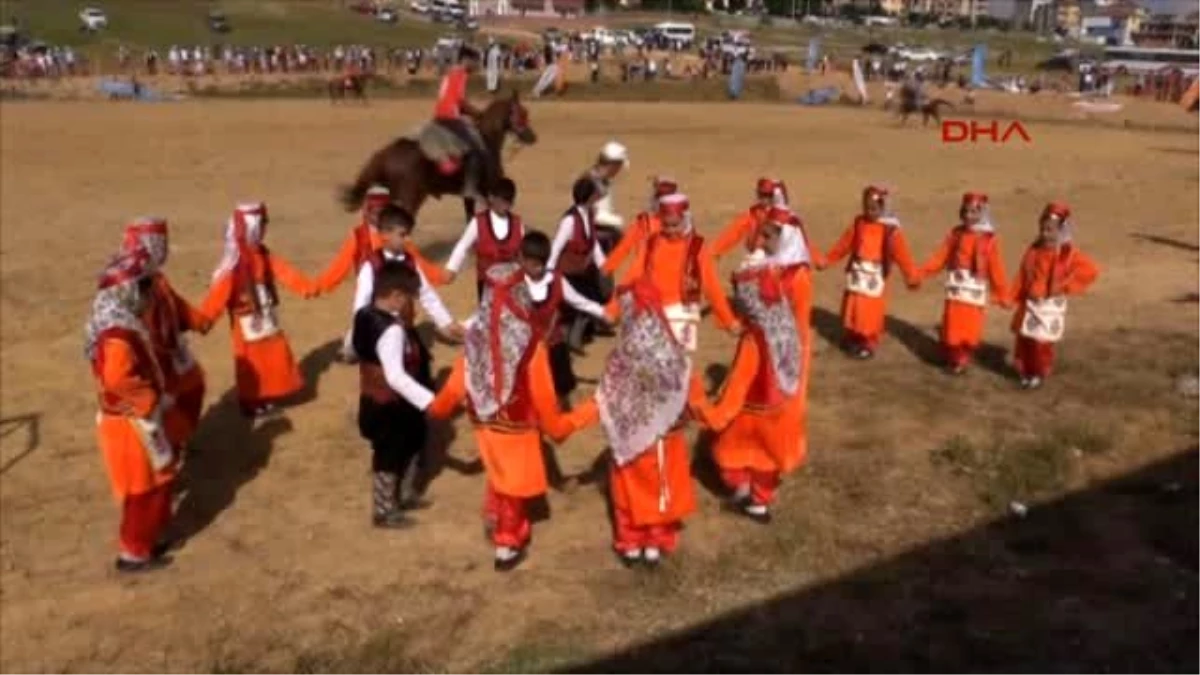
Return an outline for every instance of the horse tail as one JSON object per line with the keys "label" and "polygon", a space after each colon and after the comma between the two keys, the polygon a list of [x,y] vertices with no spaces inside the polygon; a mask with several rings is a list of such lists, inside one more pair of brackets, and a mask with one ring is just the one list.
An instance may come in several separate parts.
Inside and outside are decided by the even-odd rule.
{"label": "horse tail", "polygon": [[368,190],[377,181],[380,165],[380,156],[376,152],[367,162],[360,171],[354,183],[347,186],[343,186],[340,190],[339,200],[346,211],[353,212],[361,206]]}

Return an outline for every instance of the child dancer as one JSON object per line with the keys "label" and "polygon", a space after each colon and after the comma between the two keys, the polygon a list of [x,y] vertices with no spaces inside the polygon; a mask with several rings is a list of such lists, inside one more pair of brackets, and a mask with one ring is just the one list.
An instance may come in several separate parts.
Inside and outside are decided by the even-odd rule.
{"label": "child dancer", "polygon": [[276,281],[302,297],[311,298],[317,294],[316,286],[282,258],[270,251],[263,243],[269,221],[267,206],[262,201],[238,205],[227,224],[224,257],[213,275],[213,283],[200,311],[212,322],[223,312],[229,314],[235,362],[235,371],[239,402],[244,416],[261,417],[274,412],[278,402],[303,388],[303,379],[276,314],[279,299]]}
{"label": "child dancer", "polygon": [[1041,215],[1038,237],[1025,253],[1013,284],[1016,309],[1011,328],[1016,335],[1015,360],[1023,389],[1038,389],[1051,371],[1055,355],[1055,346],[1064,334],[1068,296],[1082,294],[1099,276],[1098,266],[1073,243],[1070,208],[1064,203],[1052,202],[1045,207]]}
{"label": "child dancer", "polygon": [[[360,223],[348,234],[331,265],[315,279],[318,292],[324,294],[332,292],[348,277],[357,275],[361,268],[383,245],[377,228],[379,212],[390,203],[390,191],[385,187],[376,185],[367,190]],[[406,253],[413,257],[421,271],[434,287],[447,283],[448,279],[443,271],[423,258],[412,242],[406,242]],[[346,363],[353,363],[355,359],[351,338],[351,330],[347,330],[340,355],[341,360]]]}
{"label": "child dancer", "polygon": [[534,306],[526,285],[512,281],[519,269],[514,265],[497,265],[488,270],[488,283],[477,317],[468,330],[462,355],[455,360],[451,373],[427,412],[433,418],[448,418],[464,400],[474,427],[474,437],[487,474],[485,515],[494,547],[494,570],[511,571],[525,559],[532,526],[526,512],[526,501],[544,495],[548,483],[540,444],[543,432],[557,442],[595,421],[596,406],[586,404],[565,415],[557,407],[546,349],[528,320]]}
{"label": "child dancer", "polygon": [[123,573],[143,572],[169,565],[161,539],[171,517],[171,485],[176,475],[179,459],[163,429],[163,415],[170,402],[148,329],[142,318],[149,307],[153,283],[146,267],[148,261],[143,254],[118,256],[103,272],[86,329],[85,353],[97,382],[99,401],[97,440],[107,468],[113,493],[122,510],[116,570]]}
{"label": "child dancer", "polygon": [[622,318],[615,348],[609,354],[595,398],[612,453],[608,483],[613,507],[613,545],[620,561],[627,566],[642,564],[653,567],[677,548],[683,520],[695,511],[695,499],[691,481],[689,453],[684,432],[691,407],[707,408],[703,386],[693,370],[690,356],[675,334],[663,311],[663,302],[652,281],[644,276],[633,285],[618,288],[615,299]]}
{"label": "child dancer", "polygon": [[951,230],[938,249],[919,271],[922,278],[947,270],[946,292],[940,336],[947,372],[956,375],[964,374],[971,357],[981,341],[986,307],[989,300],[1003,306],[1010,306],[1000,244],[988,214],[988,199],[985,194],[969,192],[963,195],[960,211],[960,224]]}
{"label": "child dancer", "polygon": [[630,254],[637,252],[650,236],[660,231],[661,223],[658,218],[659,199],[678,192],[678,184],[672,177],[658,176],[652,179],[651,195],[647,210],[637,214],[632,227],[627,228],[616,245],[609,253],[601,270],[605,275],[613,276]]}
{"label": "child dancer", "polygon": [[410,524],[400,508],[400,480],[426,443],[427,427],[424,412],[433,400],[432,388],[431,357],[414,328],[415,302],[421,291],[422,281],[414,266],[390,259],[376,271],[372,288],[372,303],[356,312],[353,330],[354,347],[359,360],[360,384],[358,423],[360,433],[372,446],[373,494],[372,521],[376,527],[400,528]]}
{"label": "child dancer", "polygon": [[735,359],[718,404],[706,413],[712,426],[720,431],[713,445],[713,455],[722,479],[732,494],[732,508],[756,522],[767,523],[772,519],[769,509],[782,475],[796,468],[804,459],[801,400],[806,366],[804,337],[798,327],[795,297],[808,287],[796,284],[796,268],[779,265],[780,242],[784,229],[792,226],[778,224],[778,218],[769,218],[760,226],[760,242],[766,257],[746,264],[733,277],[735,304],[747,329],[740,338]]}
{"label": "child dancer", "polygon": [[888,192],[881,187],[870,186],[863,190],[863,210],[826,255],[827,264],[831,264],[848,257],[846,272],[847,285],[844,293],[841,313],[845,335],[845,344],[850,354],[859,359],[869,359],[874,355],[885,327],[886,305],[886,285],[892,264],[899,266],[911,290],[919,287],[920,280],[898,220],[887,211]]}
{"label": "child dancer", "polygon": [[468,251],[474,248],[476,260],[476,278],[477,300],[482,298],[486,270],[495,264],[518,262],[520,248],[525,229],[521,218],[512,210],[517,194],[516,184],[510,179],[502,178],[488,191],[487,209],[479,212],[470,220],[447,261],[445,275],[453,282],[464,263]]}
{"label": "child dancer", "polygon": [[713,244],[713,255],[719,259],[739,244],[743,244],[747,252],[755,250],[758,246],[758,229],[764,223],[771,206],[789,206],[787,187],[781,180],[763,177],[756,182],[756,200],[748,209],[734,219],[716,239]]}
{"label": "child dancer", "polygon": [[186,341],[185,332],[194,331],[206,335],[213,323],[174,290],[162,269],[169,255],[168,223],[164,218],[142,217],[127,225],[122,246],[123,255],[135,255],[140,249],[148,258],[147,271],[152,281],[147,311],[144,320],[154,347],[156,359],[161,366],[166,393],[174,399],[174,404],[166,410],[164,422],[168,439],[177,451],[182,451],[198,427],[206,388],[204,371],[194,357]]}
{"label": "child dancer", "polygon": [[389,204],[380,211],[377,224],[382,245],[359,270],[355,291],[354,304],[356,315],[359,310],[370,305],[372,301],[375,274],[387,261],[397,261],[412,269],[418,276],[421,283],[418,298],[421,305],[431,318],[438,330],[451,339],[459,339],[462,335],[462,328],[455,322],[436,291],[422,272],[416,258],[409,254],[408,239],[413,223],[412,216],[399,206]]}

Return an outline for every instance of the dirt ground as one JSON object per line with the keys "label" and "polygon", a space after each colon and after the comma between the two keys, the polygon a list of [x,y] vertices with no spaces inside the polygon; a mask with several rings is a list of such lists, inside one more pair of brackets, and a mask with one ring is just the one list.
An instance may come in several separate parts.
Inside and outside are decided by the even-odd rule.
{"label": "dirt ground", "polygon": [[[895,187],[895,206],[918,258],[925,258],[952,224],[963,190],[986,190],[1011,274],[1047,199],[1065,199],[1075,207],[1077,242],[1100,263],[1103,276],[1088,296],[1073,302],[1059,373],[1039,394],[1017,392],[1004,360],[1011,341],[1006,312],[991,310],[981,365],[963,379],[947,379],[931,362],[942,300],[935,280],[916,293],[893,288],[888,339],[872,363],[849,362],[834,348],[841,277],[834,269],[817,277],[809,465],[786,483],[776,523],[764,531],[720,513],[717,498],[698,482],[701,512],[688,524],[681,555],[655,579],[621,569],[610,555],[605,504],[592,468],[603,464],[603,432],[591,428],[556,449],[562,475],[583,477],[578,487],[552,490],[528,563],[512,575],[494,574],[478,517],[483,485],[463,420],[417,527],[397,534],[370,529],[368,454],[354,427],[356,372],[331,361],[349,317],[351,287],[313,301],[285,298],[283,323],[311,384],[307,397],[280,421],[251,429],[236,416],[228,332],[222,324],[193,344],[208,374],[209,406],[186,477],[179,518],[192,537],[169,570],[139,579],[117,579],[111,571],[117,516],[93,439],[94,393],[81,342],[96,273],[117,245],[124,220],[142,213],[166,214],[173,224],[169,277],[183,294],[198,301],[220,256],[224,221],[235,201],[262,197],[273,211],[269,245],[304,271],[320,271],[355,220],[335,205],[334,187],[351,179],[368,152],[426,115],[429,102],[377,102],[368,107],[331,107],[325,102],[279,101],[163,104],[29,103],[0,106],[0,349],[0,404],[3,408],[0,481],[0,670],[18,671],[535,669],[603,654],[783,593],[811,586],[986,522],[1007,498],[1037,501],[1148,465],[1196,444],[1195,403],[1176,394],[1176,376],[1196,373],[1198,172],[1195,124],[1175,106],[1154,108],[1148,117],[1178,117],[1188,131],[1135,131],[1060,123],[1028,123],[1033,144],[943,146],[935,130],[899,129],[879,111],[739,105],[533,103],[531,113],[542,142],[515,155],[509,166],[521,189],[517,207],[527,221],[548,232],[567,203],[570,183],[604,141],[615,137],[629,146],[633,163],[617,188],[617,205],[629,216],[642,206],[650,173],[671,172],[692,197],[698,228],[711,235],[746,205],[760,173],[784,177],[817,245],[828,248],[853,216],[863,184],[879,181]],[[1017,464],[984,481],[961,447],[969,442],[1012,458],[1052,431],[1057,434],[1050,478]],[[1093,629],[1102,638],[1196,613],[1148,592],[1120,600],[1140,607]],[[459,205],[445,200],[423,210],[416,238],[431,258],[444,259],[462,227]],[[708,329],[698,359],[716,375],[732,357],[732,340]],[[465,279],[441,293],[454,313],[464,318],[473,307],[473,285]],[[576,365],[583,377],[597,376],[607,344],[599,342]],[[1195,584],[1195,570],[1169,568],[1165,583]],[[452,347],[437,346],[437,366],[449,364]],[[1121,574],[1143,575],[1144,569],[1113,566]]]}

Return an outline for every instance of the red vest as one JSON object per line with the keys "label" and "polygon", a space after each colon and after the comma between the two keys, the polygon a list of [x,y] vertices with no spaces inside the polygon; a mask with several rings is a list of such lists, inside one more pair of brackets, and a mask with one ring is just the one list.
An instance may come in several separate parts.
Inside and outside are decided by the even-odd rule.
{"label": "red vest", "polygon": [[[234,288],[227,309],[232,316],[240,316],[258,313],[261,308],[260,299],[257,294],[257,287],[261,285],[266,289],[267,298],[272,305],[278,305],[279,299],[269,261],[269,252],[265,246],[259,246],[257,251],[250,252],[254,259],[240,259],[233,272]],[[263,272],[261,280],[254,275],[254,267],[256,263],[261,265]]]}
{"label": "red vest", "polygon": [[[987,277],[989,270],[989,256],[994,240],[994,235],[990,233],[980,233],[976,240],[970,265],[966,269],[975,277]],[[958,264],[959,254],[967,229],[961,225],[954,229],[954,241],[950,253],[947,266],[950,271],[959,269]]]}
{"label": "red vest", "polygon": [[538,339],[544,339],[550,345],[557,344],[562,338],[560,327],[558,323],[558,312],[563,300],[564,294],[562,286],[563,282],[561,275],[553,271],[549,285],[547,296],[542,302],[534,301],[531,313],[531,321]]}
{"label": "red vest", "polygon": [[402,259],[389,258],[385,258],[382,249],[373,252],[367,257],[366,262],[371,265],[373,272],[378,273],[381,269],[385,262],[398,262],[415,271],[419,272],[415,260],[412,256],[405,254]]}
{"label": "red vest", "polygon": [[585,226],[584,218],[579,209],[574,207],[564,213],[564,217],[571,217],[573,221],[573,232],[558,260],[558,269],[564,273],[571,275],[581,273],[587,269],[592,257],[594,248],[596,244],[596,235],[593,211],[588,213],[590,228]]}
{"label": "red vest", "polygon": [[[162,384],[157,363],[141,336],[127,328],[116,327],[105,330],[97,337],[97,352],[92,364],[93,373],[99,383],[104,369],[102,344],[106,339],[122,340],[129,344],[133,351],[140,370],[139,374],[152,383],[161,391]],[[134,413],[119,395],[101,388],[99,392],[99,407],[102,413],[112,415],[125,416]]]}
{"label": "red vest", "polygon": [[519,262],[521,243],[524,235],[523,224],[517,214],[509,212],[509,233],[504,239],[497,239],[492,224],[492,215],[490,210],[483,210],[476,215],[477,241],[475,250],[477,274],[482,279],[491,266],[500,263]]}
{"label": "red vest", "polygon": [[[687,260],[685,264],[685,271],[680,280],[681,286],[681,300],[687,304],[699,304],[702,298],[701,267],[700,253],[704,243],[703,237],[694,233],[690,233],[687,252]],[[652,262],[656,246],[662,234],[656,233],[649,238],[644,261],[645,267],[642,273],[648,276],[651,272]]]}
{"label": "red vest", "polygon": [[[886,280],[889,274],[892,256],[891,251],[891,240],[897,226],[881,223],[885,229],[881,250],[881,260],[877,261],[881,267],[883,276]],[[860,261],[858,253],[861,242],[860,227],[868,221],[860,215],[853,224],[853,237],[851,251],[847,264],[847,272],[853,263]]]}

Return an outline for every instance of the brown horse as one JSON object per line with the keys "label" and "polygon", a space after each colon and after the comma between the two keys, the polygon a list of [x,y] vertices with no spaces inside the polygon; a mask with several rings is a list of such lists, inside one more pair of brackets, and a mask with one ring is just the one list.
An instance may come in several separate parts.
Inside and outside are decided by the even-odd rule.
{"label": "brown horse", "polygon": [[366,90],[366,76],[361,74],[347,74],[331,78],[328,83],[328,90],[331,102],[335,103],[342,100],[351,95],[363,103],[367,103]]}
{"label": "brown horse", "polygon": [[[416,141],[408,138],[398,138],[371,155],[360,171],[353,184],[342,188],[339,199],[348,212],[359,208],[368,189],[377,183],[390,189],[393,201],[407,209],[415,217],[425,200],[431,196],[438,200],[445,195],[461,195],[464,183],[462,169],[451,175],[444,175],[432,161],[424,155]],[[482,173],[497,178],[504,177],[501,153],[508,134],[512,133],[523,144],[535,144],[538,138],[530,125],[528,113],[515,91],[509,96],[494,100],[476,117],[475,122],[488,156],[485,160],[492,163],[491,170]],[[468,219],[475,213],[474,200],[463,198],[464,206]],[[481,181],[480,190],[485,193],[489,187]]]}
{"label": "brown horse", "polygon": [[953,109],[953,104],[941,98],[936,98],[926,101],[917,92],[902,90],[899,111],[900,125],[905,125],[910,115],[920,112],[922,119],[922,125],[926,127],[931,118],[938,124],[941,125],[940,108],[945,107]]}

